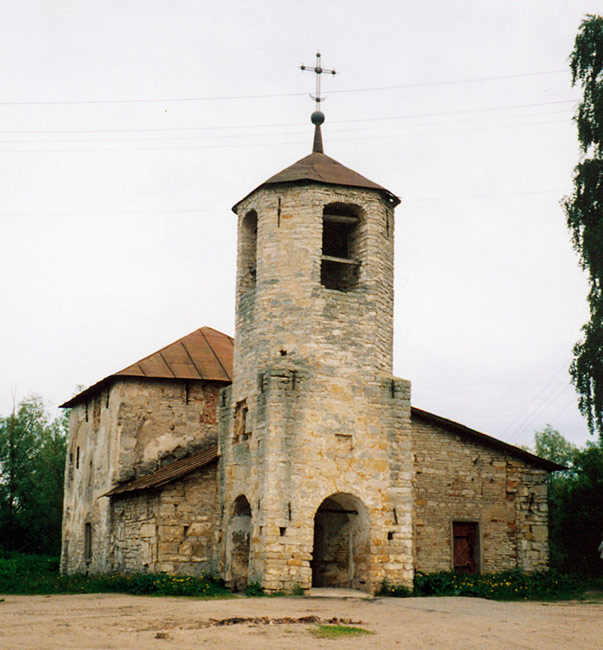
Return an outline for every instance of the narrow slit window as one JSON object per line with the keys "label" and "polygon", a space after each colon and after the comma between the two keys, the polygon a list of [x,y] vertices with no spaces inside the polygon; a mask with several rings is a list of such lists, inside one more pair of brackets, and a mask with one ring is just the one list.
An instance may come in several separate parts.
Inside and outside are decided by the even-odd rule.
{"label": "narrow slit window", "polygon": [[354,289],[358,283],[361,260],[361,226],[360,209],[355,205],[340,203],[333,203],[325,206],[323,212],[323,229],[321,267],[321,284],[326,288],[345,292]]}
{"label": "narrow slit window", "polygon": [[239,269],[241,286],[243,290],[247,290],[255,286],[256,281],[257,263],[257,241],[258,219],[257,214],[255,210],[251,210],[243,218],[241,225],[240,262]]}
{"label": "narrow slit window", "polygon": [[89,562],[92,558],[92,527],[91,523],[86,523],[84,533],[84,555],[85,561]]}

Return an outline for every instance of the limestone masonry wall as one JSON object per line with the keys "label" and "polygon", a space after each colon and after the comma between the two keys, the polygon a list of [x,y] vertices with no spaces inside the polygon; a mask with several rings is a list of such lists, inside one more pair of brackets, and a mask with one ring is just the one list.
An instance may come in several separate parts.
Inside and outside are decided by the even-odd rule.
{"label": "limestone masonry wall", "polygon": [[215,463],[157,490],[114,497],[113,508],[113,551],[110,561],[111,570],[119,572],[134,572],[147,571],[153,573],[164,572],[191,575],[200,575],[207,572],[215,572],[214,543],[216,518],[217,464]]}
{"label": "limestone masonry wall", "polygon": [[[217,438],[217,403],[222,383],[212,382],[123,378],[117,378],[103,391],[72,408],[65,475],[65,488],[61,564],[63,573],[112,571],[113,534],[110,498],[101,496],[120,483],[150,473],[159,467],[215,443]],[[133,538],[131,544],[136,548],[137,541]]]}
{"label": "limestone masonry wall", "polygon": [[548,516],[546,472],[533,466],[506,452],[469,439],[445,428],[413,417],[412,421],[413,435],[414,473],[413,477],[414,511],[415,569],[423,572],[448,571],[453,569],[452,522],[477,522],[479,531],[479,564],[482,572],[492,572],[517,568],[528,571],[545,569],[548,562]]}
{"label": "limestone masonry wall", "polygon": [[120,445],[116,481],[120,482],[150,473],[159,467],[179,459],[195,450],[203,448],[215,443],[217,439],[217,404],[220,390],[224,383],[214,382],[163,380],[129,380],[120,383],[120,401],[117,423],[117,428]]}

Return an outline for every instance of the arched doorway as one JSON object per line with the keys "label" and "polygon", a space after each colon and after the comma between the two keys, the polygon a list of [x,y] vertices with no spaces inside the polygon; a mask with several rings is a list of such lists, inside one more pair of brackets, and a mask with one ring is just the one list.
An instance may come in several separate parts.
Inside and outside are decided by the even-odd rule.
{"label": "arched doorway", "polygon": [[230,558],[230,587],[236,591],[244,591],[248,583],[248,576],[250,545],[252,515],[250,505],[245,495],[241,495],[234,501],[232,515],[229,526],[228,539],[228,547]]}
{"label": "arched doorway", "polygon": [[370,525],[367,508],[360,499],[350,494],[338,493],[325,498],[316,512],[314,519],[314,535],[312,567],[312,587],[333,587],[363,589],[369,589],[370,539]]}

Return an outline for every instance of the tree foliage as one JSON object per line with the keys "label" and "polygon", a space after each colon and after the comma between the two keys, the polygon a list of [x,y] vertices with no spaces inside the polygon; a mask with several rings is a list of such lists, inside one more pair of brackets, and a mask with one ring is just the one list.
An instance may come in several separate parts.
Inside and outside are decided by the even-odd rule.
{"label": "tree foliage", "polygon": [[574,384],[579,395],[579,408],[587,418],[591,432],[598,431],[603,438],[603,20],[602,16],[588,15],[581,24],[570,59],[573,86],[578,83],[582,86],[583,96],[575,117],[578,129],[578,139],[584,156],[574,170],[573,194],[563,201],[573,244],[580,258],[582,268],[587,272],[590,286],[588,298],[590,310],[590,318],[583,328],[583,338],[574,346],[574,358],[570,370]]}
{"label": "tree foliage", "polygon": [[585,575],[603,575],[603,562],[599,556],[598,549],[603,533],[603,440],[599,440],[595,443],[590,442],[581,450],[568,441],[557,431],[548,426],[543,431],[535,433],[535,453],[543,457],[566,466],[569,470],[552,474],[549,483],[549,539],[551,555],[551,566],[560,571]]}
{"label": "tree foliage", "polygon": [[534,434],[535,442],[535,454],[541,457],[569,468],[572,466],[575,457],[578,449],[575,445],[565,439],[557,430],[553,429],[550,425],[546,425],[543,430]]}
{"label": "tree foliage", "polygon": [[47,415],[42,398],[31,396],[23,400],[9,417],[0,417],[0,545],[6,550],[16,550],[34,553],[58,554],[60,547],[64,466],[66,449],[67,415],[52,419]]}

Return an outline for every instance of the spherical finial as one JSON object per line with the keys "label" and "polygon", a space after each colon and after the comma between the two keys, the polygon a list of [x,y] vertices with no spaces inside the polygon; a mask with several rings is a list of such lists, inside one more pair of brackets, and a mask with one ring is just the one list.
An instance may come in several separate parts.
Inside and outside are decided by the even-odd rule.
{"label": "spherical finial", "polygon": [[314,111],[311,116],[311,120],[314,125],[321,125],[323,124],[325,120],[325,116],[323,112],[321,111]]}

